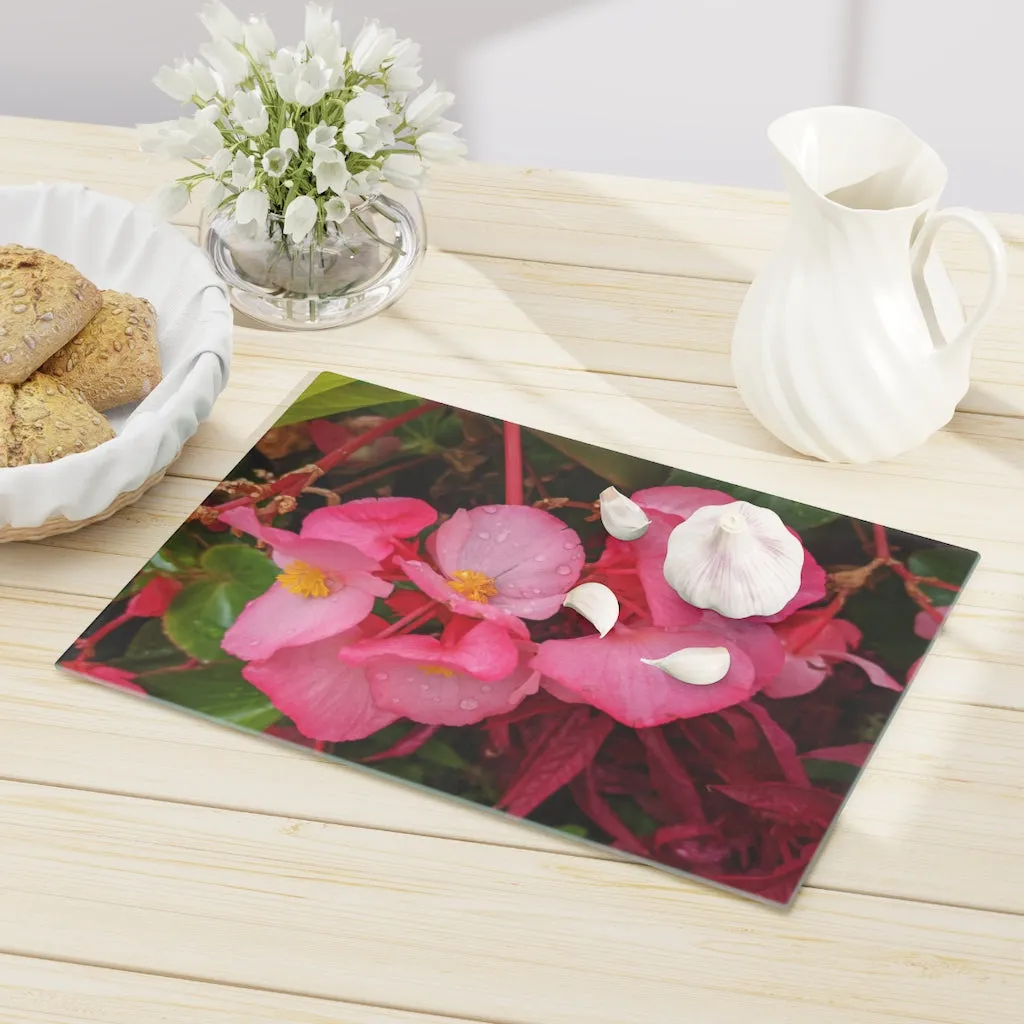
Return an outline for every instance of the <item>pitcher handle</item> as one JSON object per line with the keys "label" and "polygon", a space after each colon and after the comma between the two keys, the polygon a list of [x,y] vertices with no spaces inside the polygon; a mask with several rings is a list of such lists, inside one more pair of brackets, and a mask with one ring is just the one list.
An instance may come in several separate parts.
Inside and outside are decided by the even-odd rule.
{"label": "pitcher handle", "polygon": [[[934,213],[925,223],[916,240],[912,262],[913,285],[919,297],[925,301],[925,312],[936,346],[959,347],[966,343],[993,311],[1003,296],[1007,285],[1007,255],[1004,243],[995,228],[986,216],[968,208],[952,207]],[[962,222],[972,229],[980,238],[988,257],[990,276],[989,286],[985,297],[955,339],[944,338],[937,325],[924,278],[924,269],[939,230],[949,222]]]}

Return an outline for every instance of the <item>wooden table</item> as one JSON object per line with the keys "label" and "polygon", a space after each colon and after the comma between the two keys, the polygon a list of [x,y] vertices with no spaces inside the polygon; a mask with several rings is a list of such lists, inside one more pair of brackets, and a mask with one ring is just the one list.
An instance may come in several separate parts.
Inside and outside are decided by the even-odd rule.
{"label": "wooden table", "polygon": [[[412,292],[387,315],[350,330],[290,336],[239,327],[231,385],[163,483],[111,521],[43,543],[0,548],[0,1020],[6,1022],[438,1024],[457,1021],[585,1024],[762,1022],[766,1024],[1020,1024],[1024,1004],[1024,218],[998,217],[1012,257],[1010,295],[976,347],[975,384],[951,426],[911,455],[876,467],[831,467],[792,456],[757,427],[730,386],[728,348],[732,321],[747,281],[778,238],[787,213],[784,198],[756,191],[469,165],[441,175],[426,200],[433,246]],[[282,398],[312,369],[331,368],[982,550],[983,562],[852,798],[794,910],[787,914],[594,851],[59,674],[51,663],[243,453]],[[72,179],[139,201],[168,176],[168,168],[138,153],[129,130],[3,118],[0,122],[0,183]],[[985,283],[981,252],[951,230],[944,252],[964,295],[976,299]]]}

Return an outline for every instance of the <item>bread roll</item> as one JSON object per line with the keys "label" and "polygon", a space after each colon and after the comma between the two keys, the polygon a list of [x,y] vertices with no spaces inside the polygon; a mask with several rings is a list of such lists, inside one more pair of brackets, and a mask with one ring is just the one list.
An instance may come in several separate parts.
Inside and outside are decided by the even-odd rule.
{"label": "bread roll", "polygon": [[161,379],[155,310],[147,300],[115,291],[106,290],[101,293],[103,307],[76,337],[43,364],[42,371],[60,379],[64,384],[78,389],[95,409],[102,411],[145,398]]}
{"label": "bread roll", "polygon": [[0,468],[54,461],[64,456],[93,448],[115,436],[108,422],[76,392],[46,374],[37,372],[21,385],[0,384]]}
{"label": "bread roll", "polygon": [[98,289],[69,264],[45,252],[16,245],[0,246],[0,383],[15,384],[25,381],[43,362],[75,336],[100,309],[102,301]]}

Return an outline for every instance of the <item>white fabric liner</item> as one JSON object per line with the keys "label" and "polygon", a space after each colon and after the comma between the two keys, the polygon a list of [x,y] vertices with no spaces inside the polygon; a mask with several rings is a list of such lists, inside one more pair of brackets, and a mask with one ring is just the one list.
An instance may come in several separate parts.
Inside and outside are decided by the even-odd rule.
{"label": "white fabric liner", "polygon": [[106,413],[118,437],[89,451],[44,464],[0,469],[0,525],[35,527],[56,514],[74,520],[89,518],[104,511],[121,493],[136,489],[150,476],[171,463],[208,414],[227,381],[231,355],[232,315],[226,291],[205,255],[176,228],[125,201],[75,184],[38,185],[0,188],[0,245],[14,243],[45,250],[67,261],[100,288],[127,292],[147,299],[155,306],[163,380],[142,402]]}

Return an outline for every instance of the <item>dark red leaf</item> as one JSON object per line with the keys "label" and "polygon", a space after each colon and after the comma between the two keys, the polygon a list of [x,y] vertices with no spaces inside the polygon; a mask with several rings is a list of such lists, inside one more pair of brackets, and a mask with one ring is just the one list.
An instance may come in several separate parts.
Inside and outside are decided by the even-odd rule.
{"label": "dark red leaf", "polygon": [[513,815],[524,816],[528,814],[590,764],[615,723],[608,715],[591,713],[589,707],[578,706],[558,722],[553,730],[547,731],[525,760],[524,765],[496,805]]}
{"label": "dark red leaf", "polygon": [[421,725],[412,729],[391,747],[382,752],[362,758],[362,763],[370,763],[396,757],[408,756],[420,748],[433,734],[440,727],[436,725]]}
{"label": "dark red leaf", "polygon": [[649,856],[650,852],[639,838],[633,835],[598,791],[591,766],[578,774],[571,784],[571,790],[580,809],[607,834],[612,837],[617,848],[642,856]]}
{"label": "dark red leaf", "polygon": [[173,599],[184,586],[179,580],[166,577],[154,577],[145,586],[128,601],[126,609],[127,614],[136,617],[160,617],[168,610]]}
{"label": "dark red leaf", "polygon": [[715,834],[715,829],[705,821],[696,823],[675,824],[662,827],[655,832],[653,841],[655,846],[662,846],[711,834]]}
{"label": "dark red leaf", "polygon": [[787,781],[797,786],[810,787],[810,781],[797,753],[795,744],[791,736],[774,721],[765,708],[753,701],[748,701],[741,705],[744,709],[759,725],[774,753],[784,776]]}
{"label": "dark red leaf", "polygon": [[740,751],[750,754],[756,753],[761,748],[761,732],[751,720],[730,707],[718,713],[728,724],[733,733]]}
{"label": "dark red leaf", "polygon": [[873,747],[872,743],[863,742],[842,746],[817,749],[803,754],[802,758],[846,763],[857,766],[863,765]]}
{"label": "dark red leaf", "polygon": [[841,797],[825,790],[801,787],[781,782],[769,782],[756,785],[714,785],[713,789],[737,802],[777,820],[814,824],[827,827],[837,811],[842,801]]}
{"label": "dark red leaf", "polygon": [[660,797],[685,821],[704,820],[704,814],[699,794],[689,773],[678,760],[660,727],[638,729],[637,734],[646,749],[651,780]]}

